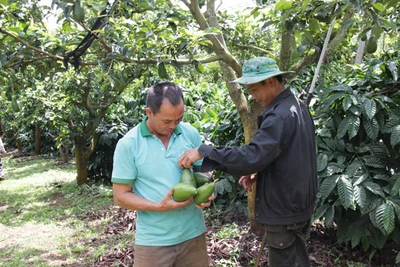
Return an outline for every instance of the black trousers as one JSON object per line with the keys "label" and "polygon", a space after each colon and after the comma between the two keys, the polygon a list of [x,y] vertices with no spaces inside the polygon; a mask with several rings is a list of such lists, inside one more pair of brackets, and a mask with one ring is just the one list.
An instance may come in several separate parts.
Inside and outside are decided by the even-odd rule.
{"label": "black trousers", "polygon": [[264,225],[267,235],[268,253],[269,257],[268,264],[269,267],[310,267],[310,263],[309,258],[306,240],[306,235],[310,226],[310,221],[306,221],[306,222],[289,225]]}

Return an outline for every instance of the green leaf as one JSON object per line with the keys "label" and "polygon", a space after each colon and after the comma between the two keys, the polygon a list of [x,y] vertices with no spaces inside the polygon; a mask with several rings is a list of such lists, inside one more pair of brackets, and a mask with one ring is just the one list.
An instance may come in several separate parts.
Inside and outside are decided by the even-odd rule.
{"label": "green leaf", "polygon": [[393,232],[395,225],[395,217],[394,210],[392,205],[387,203],[383,203],[383,204],[379,206],[376,210],[375,216],[377,224],[382,232],[383,233],[387,236],[391,233]]}
{"label": "green leaf", "polygon": [[312,30],[316,32],[318,32],[322,29],[320,29],[319,21],[317,19],[311,18],[309,20],[309,25]]}
{"label": "green leaf", "polygon": [[312,220],[313,222],[320,219],[321,218],[323,218],[328,208],[332,206],[329,204],[324,204],[322,205],[321,205],[317,208],[313,214]]}
{"label": "green leaf", "polygon": [[8,0],[0,0],[0,4],[6,6],[8,6]]}
{"label": "green leaf", "polygon": [[350,140],[351,139],[356,136],[359,130],[360,126],[360,118],[357,116],[350,116],[348,123],[349,123],[348,128],[348,132]]}
{"label": "green leaf", "polygon": [[365,156],[361,158],[364,160],[364,164],[368,166],[376,168],[385,169],[387,165],[387,161],[384,159],[374,156]]}
{"label": "green leaf", "polygon": [[283,11],[292,7],[293,2],[291,1],[280,1],[275,4],[275,11]]}
{"label": "green leaf", "polygon": [[400,125],[398,125],[394,127],[393,126],[390,138],[390,142],[392,146],[393,147],[397,145],[400,141]]}
{"label": "green leaf", "polygon": [[351,93],[352,89],[349,85],[345,84],[338,84],[340,85],[336,85],[329,87],[329,90],[334,91],[338,91],[347,92]]}
{"label": "green leaf", "polygon": [[364,128],[366,132],[367,135],[372,139],[376,139],[378,136],[380,128],[378,122],[375,118],[372,118],[372,120],[367,120],[369,119],[364,120]]}
{"label": "green leaf", "polygon": [[333,175],[333,176],[325,178],[320,186],[319,190],[321,195],[322,201],[324,201],[331,193],[335,187],[339,178],[339,176],[337,175]]}
{"label": "green leaf", "polygon": [[327,168],[328,156],[326,154],[322,153],[318,155],[317,162],[317,171],[319,172],[325,170],[326,166]]}
{"label": "green leaf", "polygon": [[375,103],[374,99],[370,99],[366,98],[364,101],[364,108],[365,112],[369,119],[372,119],[375,115],[377,111],[376,101]]}
{"label": "green leaf", "polygon": [[340,201],[344,208],[347,209],[353,206],[354,195],[353,188],[351,183],[347,178],[346,176],[342,175],[341,175],[337,182],[338,186],[338,190],[339,196]]}
{"label": "green leaf", "polygon": [[362,165],[360,161],[356,160],[351,163],[351,164],[347,166],[345,173],[351,177],[355,175],[357,171],[361,169]]}
{"label": "green leaf", "polygon": [[397,178],[391,190],[391,194],[393,197],[398,196],[400,196],[400,178]]}
{"label": "green leaf", "polygon": [[329,227],[333,226],[333,223],[335,215],[335,207],[333,205],[329,205],[329,206],[325,214],[325,225]]}
{"label": "green leaf", "polygon": [[365,181],[368,177],[368,173],[365,173],[361,175],[353,184],[353,186],[359,185],[360,184]]}
{"label": "green leaf", "polygon": [[372,4],[374,8],[378,10],[379,11],[384,12],[385,10],[384,4],[383,6],[381,3],[375,3],[373,4]]}
{"label": "green leaf", "polygon": [[353,103],[352,98],[348,95],[346,95],[343,100],[342,107],[343,105],[343,110],[346,111],[351,107]]}
{"label": "green leaf", "polygon": [[365,187],[368,190],[374,194],[382,197],[383,199],[385,196],[384,192],[383,192],[381,187],[377,184],[373,182],[369,181],[366,181],[361,184],[361,185]]}
{"label": "green leaf", "polygon": [[354,189],[354,195],[356,203],[362,208],[365,208],[367,205],[367,195],[364,187],[362,186],[355,186]]}
{"label": "green leaf", "polygon": [[204,73],[204,69],[205,70],[203,65],[199,62],[196,60],[195,62],[194,60],[195,68],[199,73]]}
{"label": "green leaf", "polygon": [[397,81],[398,79],[398,69],[396,63],[397,62],[392,61],[387,64],[387,65],[390,72],[394,81]]}
{"label": "green leaf", "polygon": [[342,138],[344,137],[348,130],[349,122],[349,118],[347,115],[339,124],[338,128],[337,129],[337,138],[341,139]]}
{"label": "green leaf", "polygon": [[328,108],[338,99],[345,96],[346,95],[342,92],[335,92],[331,94],[328,97],[323,100],[324,101],[323,104],[327,108]]}

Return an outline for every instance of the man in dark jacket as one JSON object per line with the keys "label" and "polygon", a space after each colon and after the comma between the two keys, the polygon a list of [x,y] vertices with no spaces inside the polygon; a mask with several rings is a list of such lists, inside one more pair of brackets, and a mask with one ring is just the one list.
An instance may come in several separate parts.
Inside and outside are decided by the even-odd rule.
{"label": "man in dark jacket", "polygon": [[265,57],[258,57],[246,61],[243,66],[243,76],[233,82],[244,84],[254,100],[258,102],[266,109],[258,119],[258,130],[252,138],[249,144],[238,147],[225,147],[217,148],[205,145],[186,151],[179,159],[178,163],[181,168],[190,168],[192,163],[204,157],[202,171],[208,171],[216,169],[235,175],[243,175],[238,182],[247,190],[251,190],[253,183],[257,179],[255,208],[257,221],[264,225],[267,235],[267,239],[270,267],[295,266],[306,267],[310,265],[305,236],[309,228],[317,192],[317,167],[314,124],[310,113],[306,106],[293,95],[290,90],[286,90],[282,80],[282,75],[288,73],[280,71],[275,61]]}

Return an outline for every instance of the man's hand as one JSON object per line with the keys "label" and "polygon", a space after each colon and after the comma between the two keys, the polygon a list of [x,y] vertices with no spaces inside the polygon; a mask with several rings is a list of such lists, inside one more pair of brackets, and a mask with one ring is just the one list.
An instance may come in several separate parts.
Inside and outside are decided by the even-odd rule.
{"label": "man's hand", "polygon": [[203,203],[202,203],[199,205],[195,205],[196,208],[200,208],[202,209],[210,206],[212,201],[216,198],[215,197],[213,193],[209,198],[208,200],[210,201]]}
{"label": "man's hand", "polygon": [[133,193],[131,184],[121,184],[113,183],[113,192],[115,203],[119,206],[130,210],[151,211],[163,212],[166,211],[180,208],[189,204],[192,202],[192,197],[186,201],[182,202],[177,202],[172,199],[173,189],[172,189],[164,196],[160,202],[153,202],[143,198]]}
{"label": "man's hand", "polygon": [[203,157],[199,154],[198,149],[199,148],[194,148],[184,152],[182,155],[178,160],[178,164],[180,168],[193,168],[192,163],[201,159]]}
{"label": "man's hand", "polygon": [[255,172],[254,174],[243,176],[240,178],[239,183],[241,185],[248,191],[252,191],[252,186],[255,181],[256,181],[257,175]]}
{"label": "man's hand", "polygon": [[192,202],[193,200],[193,198],[189,198],[188,200],[181,202],[174,201],[172,198],[173,193],[173,189],[171,189],[167,194],[159,203],[157,211],[163,212],[164,211],[172,210],[180,208],[186,206]]}

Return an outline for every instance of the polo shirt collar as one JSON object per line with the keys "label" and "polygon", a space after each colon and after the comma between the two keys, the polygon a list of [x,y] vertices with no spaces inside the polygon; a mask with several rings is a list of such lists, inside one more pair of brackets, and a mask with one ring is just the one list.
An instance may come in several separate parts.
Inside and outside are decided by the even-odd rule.
{"label": "polo shirt collar", "polygon": [[[142,137],[147,137],[152,136],[152,134],[149,130],[146,124],[147,118],[148,120],[148,116],[146,116],[144,120],[141,122],[140,126],[140,130]],[[180,135],[182,133],[181,126],[178,124],[174,130],[175,135]]]}

